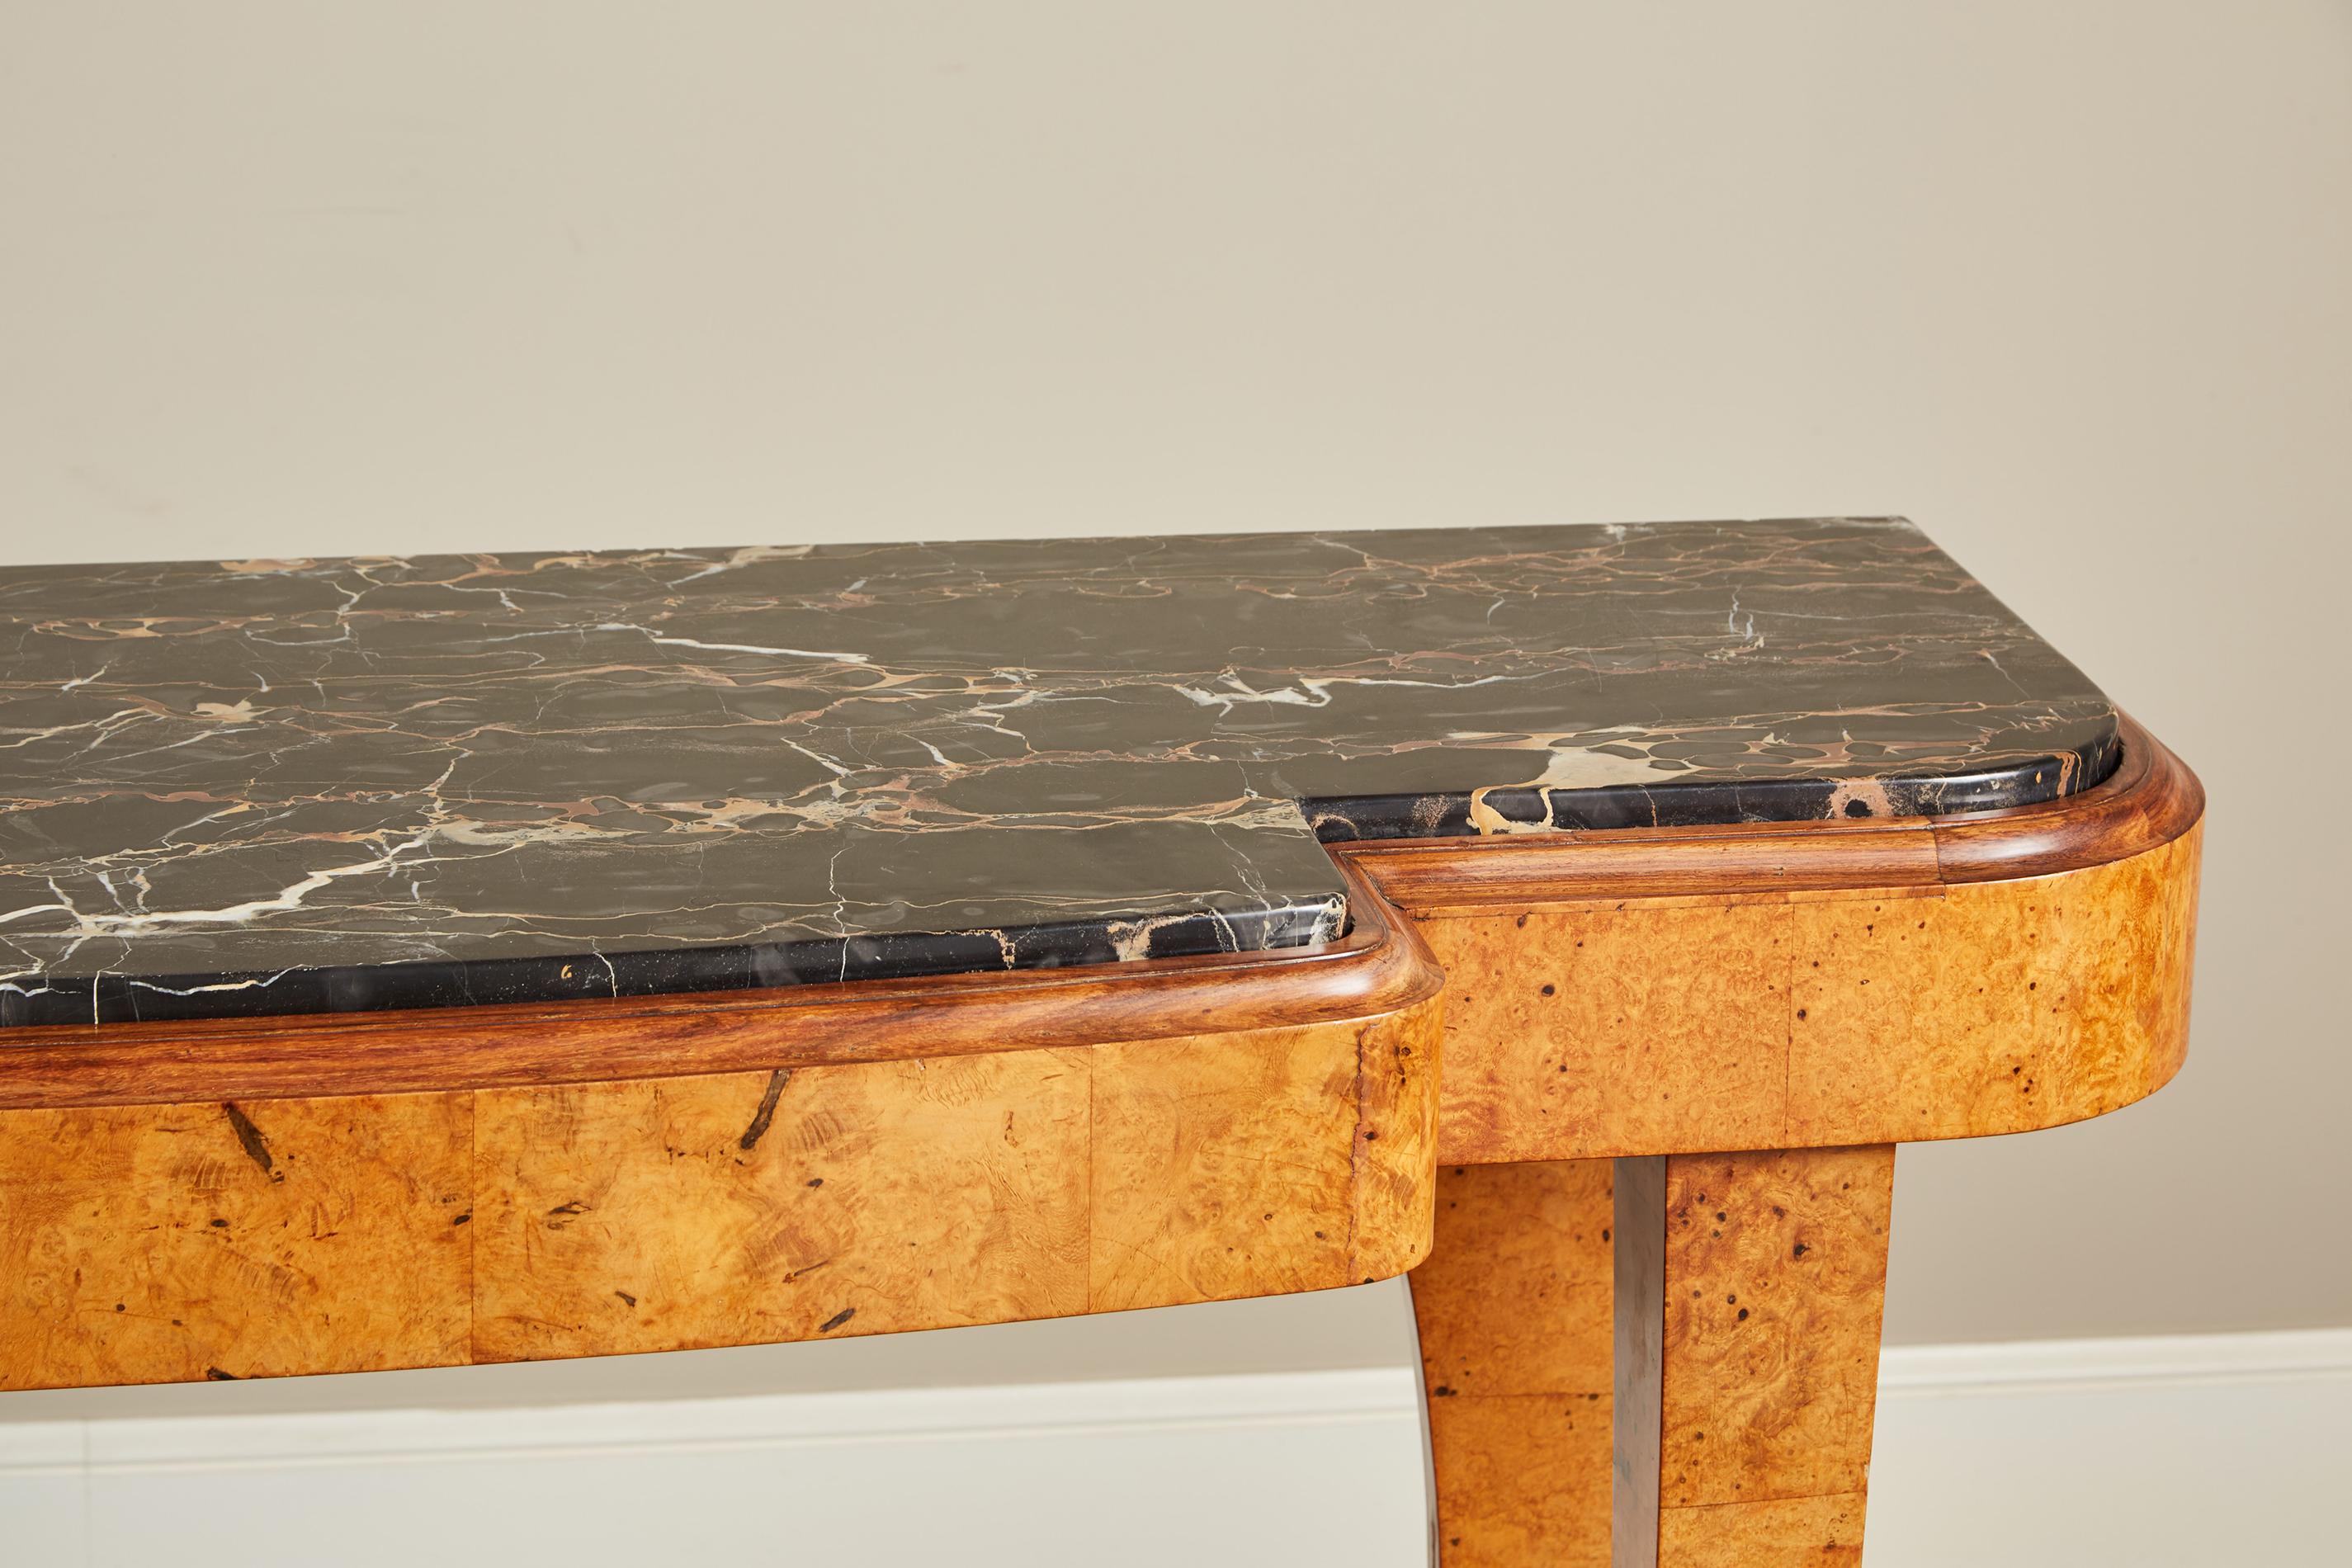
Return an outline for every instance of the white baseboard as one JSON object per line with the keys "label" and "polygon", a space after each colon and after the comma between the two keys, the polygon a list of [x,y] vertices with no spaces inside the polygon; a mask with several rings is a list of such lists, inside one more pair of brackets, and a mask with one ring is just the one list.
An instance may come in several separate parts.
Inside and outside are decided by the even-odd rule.
{"label": "white baseboard", "polygon": [[[0,1396],[0,1568],[256,1568],[556,1562],[586,1568],[702,1557],[766,1563],[1051,1568],[1110,1562],[1147,1568],[1348,1563],[1354,1568],[1421,1568],[1426,1538],[1417,1391],[1400,1291],[1380,1288],[1314,1298],[1311,1309],[1265,1303],[877,1341],[574,1364],[187,1388]],[[1871,1568],[2352,1564],[2339,1498],[2352,1486],[2352,1330],[1895,1349],[1885,1353],[1867,1538]]]}
{"label": "white baseboard", "polygon": [[[1130,1563],[1186,1568],[1211,1561],[1312,1563],[1329,1544],[1335,1521],[1307,1500],[1349,1495],[1353,1506],[1337,1525],[1353,1557],[1391,1568],[1421,1568],[1417,1388],[1402,1368],[1307,1373],[781,1395],[511,1410],[415,1409],[98,1421],[0,1427],[0,1564],[331,1565],[345,1568],[538,1563],[599,1565],[689,1561],[874,1564]],[[1406,1488],[1366,1487],[1385,1471]]]}
{"label": "white baseboard", "polygon": [[1346,1562],[1372,1568],[1424,1568],[1427,1533],[1421,1397],[1401,1285],[1304,1298],[861,1340],[569,1363],[185,1386],[0,1394],[0,1568],[449,1568],[544,1563],[587,1568],[709,1561],[798,1568],[1041,1568],[1107,1563],[1159,1568]]}
{"label": "white baseboard", "polygon": [[2307,1331],[1895,1348],[1885,1352],[1865,1549],[1870,1568],[2083,1568],[2098,1563],[2161,1568],[2262,1563],[2267,1568],[2342,1568],[2352,1563],[2352,1521],[2343,1503],[2352,1493],[2352,1329]]}

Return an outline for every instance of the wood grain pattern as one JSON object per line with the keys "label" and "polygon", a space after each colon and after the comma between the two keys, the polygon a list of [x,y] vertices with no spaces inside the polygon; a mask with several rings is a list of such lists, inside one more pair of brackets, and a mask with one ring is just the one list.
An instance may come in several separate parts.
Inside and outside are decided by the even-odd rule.
{"label": "wood grain pattern", "polygon": [[1923,1140],[2030,1131],[2104,1114],[2142,1099],[2168,1081],[2185,1059],[2201,830],[2194,829],[2170,843],[2113,864],[2019,881],[1958,884],[1937,898],[1822,902],[1791,908],[1794,951],[1808,956],[1793,973],[1786,1142],[1807,1143]]}
{"label": "wood grain pattern", "polygon": [[2161,1088],[2185,1058],[2200,857],[2201,795],[2187,770],[2135,728],[2124,772],[2084,797],[2073,828],[2056,806],[1947,822],[1654,831],[1598,846],[1567,835],[1514,840],[1454,855],[1450,879],[1433,844],[1370,847],[1349,857],[1417,922],[1446,976],[1448,1015],[1439,1160],[1455,1163],[1904,1141],[2034,1130],[2108,1112]]}
{"label": "wood grain pattern", "polygon": [[1347,1282],[1355,1155],[1357,1049],[1353,1031],[1326,1029],[1113,1048],[1131,1060],[1098,1076],[1093,1111],[1091,1298],[1102,1310],[1122,1310],[1250,1294],[1315,1289]]}
{"label": "wood grain pattern", "polygon": [[1088,1068],[1059,1051],[990,1057],[481,1094],[477,1097],[475,1360],[492,1361],[640,1352],[1061,1315],[1087,1310]]}
{"label": "wood grain pattern", "polygon": [[1891,1209],[1894,1150],[1881,1147],[1681,1156],[1667,1161],[1661,1438],[1661,1502],[1664,1512],[1723,1504],[1860,1493],[1866,1488]]}
{"label": "wood grain pattern", "polygon": [[1612,1170],[1609,1161],[1583,1161],[1444,1168],[1437,1173],[1437,1229],[1429,1258],[1410,1276],[1432,1399],[1525,1394],[1607,1395],[1610,1390]]}
{"label": "wood grain pattern", "polygon": [[1438,1192],[1434,1177],[1444,1030],[1441,995],[1359,1027],[1357,1033],[1356,1110],[1349,1274],[1353,1283],[1403,1274],[1426,1257],[1433,1235]]}
{"label": "wood grain pattern", "polygon": [[1405,1269],[1428,1248],[1435,1075],[1436,1007],[1430,1001],[1381,1021],[641,1081],[402,1096],[0,1112],[0,1388],[163,1381],[625,1352],[877,1332],[1333,1287]]}
{"label": "wood grain pattern", "polygon": [[[1893,1149],[1877,1147],[1441,1168],[1435,1247],[1412,1277],[1428,1394],[1444,1568],[1528,1568],[1535,1563],[1655,1568],[1860,1561],[1892,1189]],[[1610,1413],[1599,1430],[1576,1418],[1585,1407]]]}
{"label": "wood grain pattern", "polygon": [[1423,1356],[1438,1496],[1440,1555],[1445,1568],[1517,1568],[1529,1563],[1603,1566],[1609,1557],[1609,1457],[1612,1412],[1611,1278],[1612,1172],[1608,1162],[1556,1163],[1442,1168],[1437,1178],[1436,1238],[1429,1258],[1410,1276]]}
{"label": "wood grain pattern", "polygon": [[471,1245],[467,1226],[471,1108],[463,1097],[426,1095],[241,1106],[218,1104],[0,1113],[0,1388],[171,1381],[446,1364],[467,1359]]}
{"label": "wood grain pattern", "polygon": [[1446,1568],[1604,1568],[1608,1565],[1610,1408],[1606,1396],[1528,1394],[1447,1402],[1443,1413],[1433,1404],[1430,1429],[1433,1461],[1437,1477],[1439,1563]]}
{"label": "wood grain pattern", "polygon": [[1658,1561],[1674,1568],[1855,1568],[1862,1561],[1864,1496],[1856,1493],[1674,1510],[1661,1520]]}
{"label": "wood grain pattern", "polygon": [[1442,1088],[1440,1160],[1448,1163],[1581,1158],[1687,1147],[1766,1146],[1780,1142],[1785,1121],[1789,1005],[1794,937],[1786,908],[1710,905],[1694,909],[1542,911],[1428,921],[1423,931],[1447,975],[1446,1067]]}
{"label": "wood grain pattern", "polygon": [[[1730,1564],[1859,1562],[1870,1458],[1894,1166],[1892,1146],[1674,1157],[1666,1161],[1662,1198],[1649,1222],[1664,1229],[1663,1317],[1655,1387],[1658,1403],[1657,1542],[1620,1542],[1620,1562],[1682,1568]],[[1628,1236],[1621,1230],[1617,1255],[1626,1257]]]}

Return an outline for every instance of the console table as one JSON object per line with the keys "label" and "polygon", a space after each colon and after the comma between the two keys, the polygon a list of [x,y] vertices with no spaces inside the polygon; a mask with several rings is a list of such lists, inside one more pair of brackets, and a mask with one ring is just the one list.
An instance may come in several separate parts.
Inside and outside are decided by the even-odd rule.
{"label": "console table", "polygon": [[0,584],[0,1389],[358,1371],[803,1340],[1303,1291],[1411,1273],[1423,1352],[1445,1564],[1768,1564],[1859,1561],[1895,1142],[2031,1130],[2111,1111],[2162,1086],[2184,1056],[2202,794],[2186,769],[1917,531],[1896,520],[1796,521],[11,568]]}

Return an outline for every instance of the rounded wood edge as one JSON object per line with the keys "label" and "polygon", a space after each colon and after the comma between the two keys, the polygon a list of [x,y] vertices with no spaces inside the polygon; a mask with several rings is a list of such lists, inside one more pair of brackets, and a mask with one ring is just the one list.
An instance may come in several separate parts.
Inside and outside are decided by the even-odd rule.
{"label": "rounded wood edge", "polygon": [[[1446,1046],[1448,1070],[1463,1069],[1470,1088],[1446,1096],[1440,1166],[1948,1141],[2045,1131],[2115,1113],[2163,1089],[2185,1065],[2189,1041],[2203,824],[2193,819],[2178,835],[2120,858],[2043,875],[1949,884],[1905,905],[1873,889],[1854,898],[1783,902],[1787,973],[1734,989],[1705,1017],[1672,1005],[1651,1025],[1667,1054],[1643,1069],[1647,1089],[1670,1088],[1681,1111],[1662,1121],[1643,1095],[1621,1091],[1596,1114],[1563,1116],[1541,1100],[1555,1071],[1576,1071],[1581,1040],[1604,1038],[1607,1028],[1480,1027],[1474,1005],[1451,1016]],[[1661,972],[1695,984],[1711,965],[1706,944],[1721,938],[1736,970],[1742,960],[1720,906],[1689,900],[1638,911],[1653,936],[1677,937]],[[1860,930],[1936,931],[1934,939],[1906,955],[1911,939],[1855,947],[1832,964],[1832,946],[1850,943]],[[1436,924],[1464,933],[1514,932],[1511,911],[1493,909]],[[1745,1024],[1756,1073],[1726,1075],[1723,1043]],[[1611,921],[1615,912],[1584,907],[1566,919]]]}
{"label": "rounded wood edge", "polygon": [[396,1012],[21,1028],[0,1037],[0,1110],[533,1087],[1104,1044],[1388,1018],[1439,994],[1444,976],[1425,943],[1351,868],[1342,866],[1354,917],[1348,935],[1320,948],[1185,957],[1066,969],[988,973],[720,993]]}
{"label": "rounded wood edge", "polygon": [[2178,839],[2200,822],[2206,806],[2203,787],[2191,770],[2143,727],[2121,715],[2122,758],[2116,772],[2100,784],[2080,795],[2037,805],[1933,820],[1940,879],[1947,883],[1993,881],[2058,873],[2127,859]]}
{"label": "rounded wood edge", "polygon": [[[1911,1119],[1918,1108],[1895,1100],[1875,1107],[1823,1108],[1790,1126],[1790,1147],[1942,1142],[2044,1131],[2111,1115],[2151,1097],[2176,1079],[2187,1060],[2192,1000],[2198,898],[2201,875],[2202,791],[2192,773],[2164,752],[2187,790],[2185,821],[2157,816],[2106,840],[2123,850],[2108,858],[2053,870],[2021,869],[2004,876],[1952,879],[1952,885],[1990,900],[2004,922],[2030,919],[2019,903],[2060,889],[2118,902],[2127,912],[2103,951],[2047,956],[2039,978],[2052,991],[2070,985],[2131,994],[2135,1005],[2110,1016],[2103,1028],[2060,1031],[2053,1038],[2017,1037],[1984,1020],[1985,1042],[1996,1054],[1980,1062],[1961,1052],[1947,1090],[1957,1102],[1986,1105],[1981,1117],[1949,1109],[1923,1126]],[[2001,1065],[2074,1086],[2072,1092],[2043,1096],[2026,1112],[1989,1089],[2000,1084]],[[2162,803],[2166,813],[2181,809],[2182,802]]]}
{"label": "rounded wood edge", "polygon": [[1868,818],[1699,826],[1539,832],[1505,837],[1363,841],[1333,845],[1332,854],[1413,918],[1459,908],[1466,912],[1534,902],[1924,887],[2050,875],[2126,859],[2179,837],[2202,818],[2204,790],[2188,766],[2128,717],[2118,717],[2123,756],[2115,773],[2088,791],[2042,805],[1949,817]]}

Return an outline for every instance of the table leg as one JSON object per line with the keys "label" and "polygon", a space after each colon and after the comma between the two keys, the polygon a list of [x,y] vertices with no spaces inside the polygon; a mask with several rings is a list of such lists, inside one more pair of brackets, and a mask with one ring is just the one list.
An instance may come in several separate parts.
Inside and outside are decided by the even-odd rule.
{"label": "table leg", "polygon": [[1432,1255],[1410,1277],[1423,1361],[1436,1485],[1439,1560],[1450,1568],[1606,1568],[1610,1552],[1608,1482],[1611,1422],[1611,1160],[1579,1160],[1440,1168]]}
{"label": "table leg", "polygon": [[1411,1277],[1427,1388],[1437,1493],[1439,1557],[1445,1568],[1763,1568],[1858,1563],[1871,1435],[1893,1164],[1891,1146],[1864,1148],[1446,1167],[1439,1172],[1433,1249]]}
{"label": "table leg", "polygon": [[1894,1166],[1892,1146],[1618,1160],[1613,1208],[1616,1344],[1612,1568],[1756,1568],[1859,1563],[1871,1444]]}

